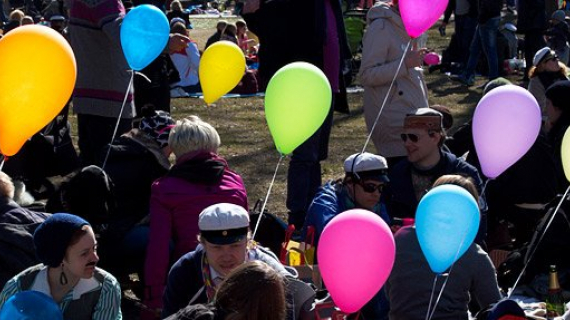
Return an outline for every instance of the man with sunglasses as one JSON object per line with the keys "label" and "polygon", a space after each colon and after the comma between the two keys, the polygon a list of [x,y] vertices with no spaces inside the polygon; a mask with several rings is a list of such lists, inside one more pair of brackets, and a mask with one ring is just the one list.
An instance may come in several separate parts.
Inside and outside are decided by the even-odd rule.
{"label": "man with sunglasses", "polygon": [[479,192],[481,192],[482,181],[476,168],[442,148],[446,137],[442,124],[443,117],[441,113],[431,108],[420,108],[414,113],[406,116],[401,137],[407,153],[407,158],[399,162],[392,170],[389,177],[391,182],[389,187],[386,191],[386,198],[389,212],[391,217],[406,218],[413,218],[419,201],[424,194],[429,190],[436,179],[445,174],[459,174],[471,177],[475,182]]}
{"label": "man with sunglasses", "polygon": [[[314,245],[318,244],[320,235],[328,222],[337,215],[348,210],[358,208],[364,209],[374,212],[389,224],[390,220],[381,196],[385,187],[389,181],[387,173],[388,167],[386,159],[381,156],[365,152],[351,155],[344,162],[345,175],[343,179],[328,182],[319,189],[308,210],[304,226],[302,230],[302,239],[306,239],[308,226],[315,227]],[[362,319],[375,319],[380,320],[387,319],[389,308],[389,304],[382,289],[362,309]]]}
{"label": "man with sunglasses", "polygon": [[347,210],[358,208],[366,209],[376,213],[389,223],[389,218],[385,206],[381,202],[382,191],[389,180],[387,174],[388,166],[385,158],[380,156],[365,152],[351,155],[345,160],[344,164],[345,176],[342,180],[330,181],[320,188],[312,202],[308,210],[304,226],[302,230],[303,240],[307,232],[307,227],[312,226],[315,228],[315,245],[317,244],[320,236],[325,226],[333,217]]}

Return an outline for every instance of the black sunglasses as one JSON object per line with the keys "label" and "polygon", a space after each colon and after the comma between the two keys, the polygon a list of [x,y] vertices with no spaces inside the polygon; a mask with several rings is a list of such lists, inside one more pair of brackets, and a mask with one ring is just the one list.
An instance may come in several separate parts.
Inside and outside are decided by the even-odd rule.
{"label": "black sunglasses", "polygon": [[372,183],[360,183],[361,186],[364,191],[368,193],[374,193],[377,189],[379,193],[383,193],[382,192],[384,188],[384,184],[380,184],[376,185]]}
{"label": "black sunglasses", "polygon": [[550,57],[546,59],[545,58],[545,62],[546,62],[553,60],[557,60],[555,61],[559,60],[559,57],[556,55]]}
{"label": "black sunglasses", "polygon": [[402,134],[400,135],[401,139],[405,142],[409,139],[414,143],[418,142],[420,137],[416,134],[413,134],[409,133],[407,134]]}

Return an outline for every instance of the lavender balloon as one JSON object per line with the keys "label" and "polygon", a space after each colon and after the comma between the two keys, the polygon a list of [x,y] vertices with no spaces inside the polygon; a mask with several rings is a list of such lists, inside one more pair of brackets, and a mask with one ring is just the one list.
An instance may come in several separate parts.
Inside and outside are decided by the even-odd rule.
{"label": "lavender balloon", "polygon": [[492,90],[479,101],[473,117],[473,139],[483,173],[487,178],[494,179],[519,160],[529,149],[534,143],[539,133],[541,125],[541,112],[537,102],[533,95],[521,87],[513,85],[505,85]]}

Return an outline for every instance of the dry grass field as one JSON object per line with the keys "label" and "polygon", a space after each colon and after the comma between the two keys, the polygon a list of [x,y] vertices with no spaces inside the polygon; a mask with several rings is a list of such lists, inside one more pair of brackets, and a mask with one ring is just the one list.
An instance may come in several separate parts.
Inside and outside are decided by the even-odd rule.
{"label": "dry grass field", "polygon": [[[228,160],[230,167],[243,177],[247,188],[250,206],[254,205],[257,200],[265,197],[279,158],[268,129],[264,114],[264,102],[262,97],[252,97],[250,98],[233,98],[221,99],[213,106],[207,107],[203,100],[195,98],[172,99],[171,110],[174,118],[179,119],[189,115],[197,115],[217,128],[222,140],[220,154]],[[351,115],[335,114],[329,150],[329,158],[323,162],[323,181],[339,178],[343,175],[342,165],[345,157],[361,150],[366,140],[367,134],[363,116],[362,103],[362,93],[349,94]],[[468,88],[450,80],[449,77],[439,71],[429,74],[426,67],[425,72],[426,81],[429,91],[429,105],[437,104],[444,105],[451,109],[455,119],[455,125],[460,124],[470,117],[483,90],[477,87],[485,82],[485,78],[479,78],[475,86]],[[288,162],[286,159],[278,169],[274,186],[267,205],[269,211],[285,217],[287,212],[285,205],[286,193],[286,179]],[[202,50],[207,39],[214,31],[217,18],[191,18],[194,29],[190,30],[190,36],[199,46]],[[447,36],[441,38],[435,26],[429,32],[428,47],[440,53],[448,45],[454,25],[449,25]],[[368,151],[375,152],[374,146],[369,146]],[[237,18],[222,18],[234,22]],[[73,122],[76,117],[71,117]]]}

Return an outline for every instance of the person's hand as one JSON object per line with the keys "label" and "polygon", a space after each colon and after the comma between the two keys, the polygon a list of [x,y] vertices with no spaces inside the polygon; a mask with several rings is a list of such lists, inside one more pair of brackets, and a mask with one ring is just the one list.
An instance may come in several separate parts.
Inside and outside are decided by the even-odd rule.
{"label": "person's hand", "polygon": [[170,53],[174,52],[179,51],[187,47],[189,42],[190,42],[190,38],[189,38],[185,36],[184,35],[171,33],[169,38],[168,45],[168,49]]}
{"label": "person's hand", "polygon": [[246,0],[243,7],[242,12],[244,14],[252,13],[258,10],[260,6],[260,0]]}
{"label": "person's hand", "polygon": [[426,49],[422,49],[418,50],[412,50],[407,53],[404,61],[406,68],[413,68],[422,66],[423,58],[426,52]]}

